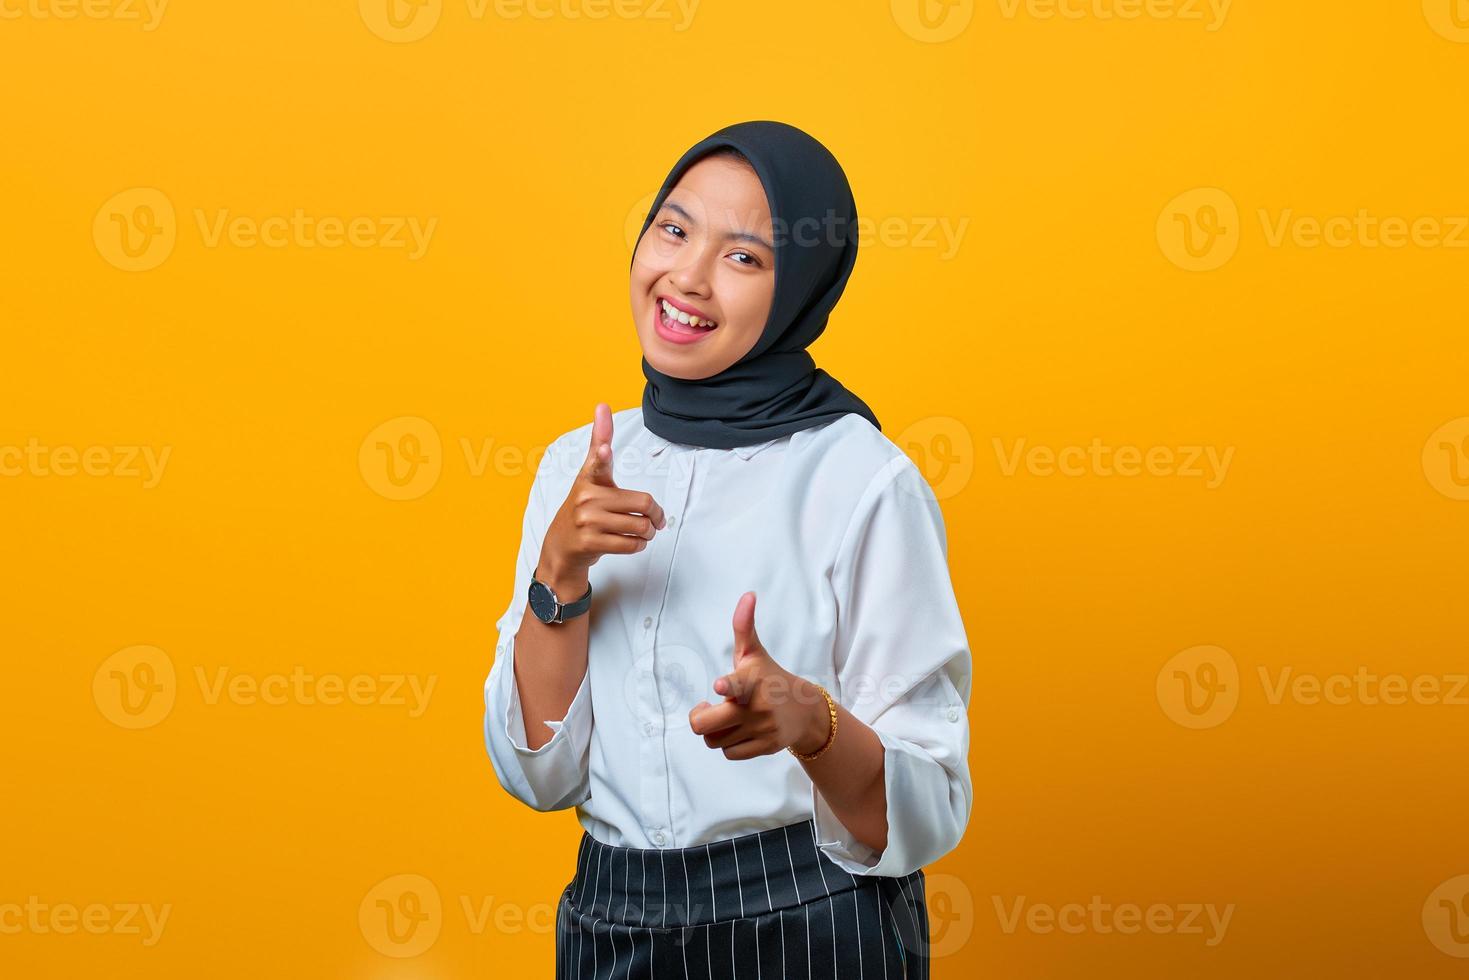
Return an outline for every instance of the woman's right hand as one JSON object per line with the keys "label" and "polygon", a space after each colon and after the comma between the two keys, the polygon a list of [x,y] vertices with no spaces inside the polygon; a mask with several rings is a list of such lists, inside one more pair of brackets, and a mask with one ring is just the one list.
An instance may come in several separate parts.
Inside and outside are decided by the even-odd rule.
{"label": "woman's right hand", "polygon": [[569,601],[586,591],[588,569],[605,554],[629,554],[642,551],[657,531],[667,526],[663,510],[648,492],[620,489],[613,480],[611,443],[613,430],[610,406],[599,402],[595,408],[588,454],[566,498],[547,529],[536,576]]}

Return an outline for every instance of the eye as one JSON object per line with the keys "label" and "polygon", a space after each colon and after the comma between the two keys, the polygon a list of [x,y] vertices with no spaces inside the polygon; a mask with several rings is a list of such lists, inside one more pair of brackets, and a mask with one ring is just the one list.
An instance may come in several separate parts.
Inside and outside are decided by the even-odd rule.
{"label": "eye", "polygon": [[665,230],[674,229],[670,233],[675,235],[680,238],[685,237],[681,228],[676,223],[669,221],[660,223],[660,227]]}
{"label": "eye", "polygon": [[738,263],[753,267],[757,267],[761,265],[759,259],[752,254],[744,251],[733,253],[733,256],[743,256],[749,259],[749,262],[742,262]]}

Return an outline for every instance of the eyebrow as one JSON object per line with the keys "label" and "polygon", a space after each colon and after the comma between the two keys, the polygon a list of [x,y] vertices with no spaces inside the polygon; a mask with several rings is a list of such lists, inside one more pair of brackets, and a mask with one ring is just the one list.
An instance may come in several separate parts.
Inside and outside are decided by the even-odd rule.
{"label": "eyebrow", "polygon": [[[766,240],[751,232],[739,231],[725,232],[725,240],[746,241],[759,245],[772,252],[774,251],[774,246]],[[697,225],[698,223],[689,212],[676,203],[666,200],[661,207],[672,211],[679,215],[687,224]]]}

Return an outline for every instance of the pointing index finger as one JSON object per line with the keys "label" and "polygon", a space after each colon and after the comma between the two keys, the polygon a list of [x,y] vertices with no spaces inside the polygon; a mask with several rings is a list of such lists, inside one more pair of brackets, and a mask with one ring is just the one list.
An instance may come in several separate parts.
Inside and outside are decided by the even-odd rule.
{"label": "pointing index finger", "polygon": [[594,410],[594,420],[591,431],[587,458],[584,471],[588,479],[597,484],[611,487],[616,485],[613,479],[611,445],[613,430],[610,408],[606,403],[598,402]]}

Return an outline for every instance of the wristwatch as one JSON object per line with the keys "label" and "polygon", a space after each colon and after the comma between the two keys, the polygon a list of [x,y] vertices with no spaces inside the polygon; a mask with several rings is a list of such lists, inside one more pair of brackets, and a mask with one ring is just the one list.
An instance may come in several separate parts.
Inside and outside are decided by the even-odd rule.
{"label": "wristwatch", "polygon": [[533,612],[540,621],[547,624],[562,623],[587,612],[590,608],[592,591],[590,583],[585,594],[573,602],[563,603],[552,588],[539,580],[533,573],[528,592],[528,602]]}

